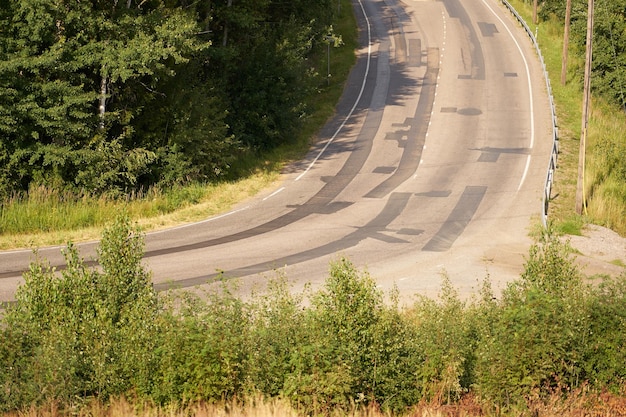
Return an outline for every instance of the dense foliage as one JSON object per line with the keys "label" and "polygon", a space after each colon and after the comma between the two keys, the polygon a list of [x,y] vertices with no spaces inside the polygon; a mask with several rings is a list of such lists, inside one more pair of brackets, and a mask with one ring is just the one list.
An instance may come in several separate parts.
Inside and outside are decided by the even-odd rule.
{"label": "dense foliage", "polygon": [[164,185],[192,180],[205,181],[226,175],[231,164],[241,154],[275,146],[288,141],[307,111],[302,100],[319,81],[307,60],[316,44],[329,32],[335,9],[331,0],[308,2],[301,0],[229,0],[201,2],[182,0],[107,1],[33,0],[0,0],[0,197],[38,186],[79,190],[91,193],[123,193],[156,184]]}
{"label": "dense foliage", "polygon": [[626,331],[626,275],[589,285],[572,262],[567,245],[546,233],[530,250],[524,273],[496,299],[486,280],[478,298],[463,302],[445,279],[439,299],[418,298],[407,310],[397,305],[397,293],[383,294],[369,275],[358,271],[346,258],[333,262],[325,286],[316,292],[292,293],[283,276],[271,281],[268,291],[242,300],[226,285],[204,295],[155,294],[148,274],[141,265],[142,238],[123,217],[105,232],[99,253],[102,270],[88,269],[71,244],[66,251],[67,269],[56,274],[42,262],[33,264],[17,294],[17,303],[8,308],[0,322],[0,410],[12,410],[51,400],[66,404],[94,396],[103,400],[126,392],[162,404],[242,398],[251,395],[286,398],[301,409],[320,414],[358,404],[377,404],[384,409],[402,410],[423,400],[454,402],[470,391],[500,408],[523,404],[526,398],[569,393],[584,386],[592,390],[618,389],[626,378]]}
{"label": "dense foliage", "polygon": [[[626,112],[626,0],[595,0],[594,6],[593,58],[592,65],[592,86],[593,90],[614,104],[619,106]],[[582,57],[582,64],[584,61],[587,32],[588,0],[572,0],[571,25],[571,45],[578,56]],[[548,20],[554,16],[564,23],[566,11],[566,0],[540,0],[539,17]],[[581,85],[584,72],[584,68],[580,67],[575,69],[577,79]]]}

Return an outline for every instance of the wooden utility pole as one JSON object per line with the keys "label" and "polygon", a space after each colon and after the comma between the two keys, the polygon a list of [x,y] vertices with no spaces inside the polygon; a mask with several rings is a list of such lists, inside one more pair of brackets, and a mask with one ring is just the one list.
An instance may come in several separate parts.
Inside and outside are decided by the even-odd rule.
{"label": "wooden utility pole", "polygon": [[572,0],[567,0],[566,6],[565,27],[564,32],[563,49],[562,58],[561,81],[561,85],[566,85],[567,71],[568,55],[569,41],[569,37],[571,18],[571,14]]}
{"label": "wooden utility pole", "polygon": [[533,9],[533,24],[535,24],[535,26],[538,22],[538,0],[534,0]]}
{"label": "wooden utility pole", "polygon": [[584,180],[585,160],[587,132],[590,101],[590,85],[592,62],[592,49],[593,37],[594,15],[594,0],[588,0],[588,16],[587,27],[586,50],[585,72],[584,76],[583,95],[582,118],[581,135],[579,153],[578,175],[575,208],[577,214],[582,214],[584,206],[586,205],[584,193]]}

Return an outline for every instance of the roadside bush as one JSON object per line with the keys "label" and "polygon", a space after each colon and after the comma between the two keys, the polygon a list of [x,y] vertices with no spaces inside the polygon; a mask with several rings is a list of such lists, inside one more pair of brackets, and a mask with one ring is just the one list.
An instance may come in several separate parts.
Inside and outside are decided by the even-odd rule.
{"label": "roadside bush", "polygon": [[390,307],[385,304],[382,292],[377,289],[374,280],[366,273],[361,273],[345,258],[331,264],[330,273],[324,288],[312,297],[312,306],[306,312],[303,344],[294,351],[291,360],[292,370],[286,379],[284,393],[297,405],[315,413],[328,413],[334,408],[347,408],[354,405],[377,404],[386,408],[400,409],[414,403],[417,399],[413,375],[414,371],[410,330],[398,311],[396,301]]}
{"label": "roadside bush", "polygon": [[249,339],[249,353],[246,366],[248,371],[246,391],[250,394],[262,393],[267,396],[273,397],[281,394],[285,386],[286,379],[293,371],[292,359],[306,342],[305,309],[302,302],[305,293],[293,295],[284,276],[280,276],[269,281],[267,290],[265,294],[255,294],[250,302],[251,319]]}
{"label": "roadside bush", "polygon": [[231,289],[226,286],[222,288],[202,295],[187,294],[183,297],[173,299],[171,307],[164,311],[160,318],[157,352],[158,369],[154,378],[154,387],[150,395],[159,403],[181,403],[188,404],[198,401],[213,401],[231,399],[241,393],[244,386],[248,351],[249,312],[244,302],[233,295]]}
{"label": "roadside bush", "polygon": [[465,302],[460,300],[458,295],[447,277],[444,278],[438,301],[425,297],[420,297],[414,305],[409,318],[416,330],[414,347],[415,353],[419,358],[419,363],[416,369],[416,377],[421,396],[425,399],[445,403],[450,403],[456,401],[471,388],[472,381],[472,374],[474,362],[474,353],[479,342],[476,327],[474,320],[475,313]]}
{"label": "roadside bush", "polygon": [[584,347],[589,338],[589,287],[583,283],[582,276],[573,263],[569,246],[547,231],[537,243],[532,246],[521,279],[508,285],[497,307],[498,314],[492,316],[494,322],[482,336],[477,351],[476,374],[476,385],[481,396],[500,405],[516,405],[532,392],[541,391],[548,393],[557,390],[569,390],[580,386],[585,379],[584,366]]}
{"label": "roadside bush", "polygon": [[372,384],[371,371],[374,361],[372,349],[374,338],[374,327],[383,306],[382,295],[376,290],[374,281],[367,275],[362,277],[348,260],[342,259],[330,265],[330,274],[323,289],[315,294],[311,300],[312,306],[307,312],[305,319],[307,330],[306,337],[299,349],[292,355],[291,361],[293,372],[288,376],[285,386],[285,394],[295,403],[317,413],[328,413],[333,408],[338,407],[347,408],[355,401],[370,399],[372,394]]}
{"label": "roadside bush", "polygon": [[406,317],[406,312],[398,309],[397,298],[392,292],[391,305],[382,311],[376,326],[375,359],[373,373],[373,399],[385,411],[403,412],[409,407],[418,403],[421,398],[416,380],[418,362],[419,358],[415,343],[419,339],[415,329]]}
{"label": "roadside bush", "polygon": [[103,398],[123,393],[134,387],[144,385],[152,371],[153,323],[158,311],[156,295],[148,284],[149,275],[140,264],[143,240],[131,227],[127,218],[121,217],[104,234],[99,253],[103,272],[88,269],[74,246],[70,244],[64,253],[67,266],[60,274],[43,262],[34,263],[24,276],[25,282],[17,291],[15,305],[8,308],[4,318],[0,364],[0,409],[10,409],[44,401],[59,401],[65,404],[79,397],[97,396]]}
{"label": "roadside bush", "polygon": [[595,386],[607,388],[618,394],[626,379],[626,330],[626,271],[619,278],[606,278],[594,290],[593,297],[589,305],[589,314],[590,328],[584,344],[585,351],[584,366],[585,373],[589,382]]}
{"label": "roadside bush", "polygon": [[143,239],[122,216],[104,234],[99,251],[101,269],[89,268],[72,244],[65,251],[67,268],[57,272],[42,261],[32,264],[14,305],[9,306],[0,322],[0,411],[16,410],[42,403],[59,403],[62,407],[92,398],[105,401],[110,397],[130,394],[150,402],[186,405],[264,397],[283,397],[303,412],[317,416],[353,410],[356,405],[400,413],[421,402],[455,404],[472,391],[493,408],[522,410],[529,403],[553,401],[555,394],[565,396],[585,390],[622,390],[626,379],[626,274],[589,283],[574,264],[570,247],[548,231],[532,246],[521,278],[509,284],[497,300],[486,278],[477,299],[462,300],[446,278],[438,299],[419,298],[409,310],[399,310],[397,290],[385,296],[368,273],[360,271],[345,257],[332,264],[324,287],[314,293],[293,294],[284,276],[269,280],[266,292],[243,299],[235,295],[236,288],[226,282],[207,293],[155,294],[150,285],[150,274],[142,267]]}

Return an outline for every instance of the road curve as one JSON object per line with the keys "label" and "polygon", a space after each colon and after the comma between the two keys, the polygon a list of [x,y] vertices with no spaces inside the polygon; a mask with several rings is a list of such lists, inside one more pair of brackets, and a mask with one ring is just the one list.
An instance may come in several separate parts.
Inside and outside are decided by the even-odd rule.
{"label": "road curve", "polygon": [[[519,274],[529,245],[528,228],[540,214],[544,176],[551,146],[550,113],[540,65],[527,37],[497,0],[354,0],[354,6],[361,29],[361,48],[334,117],[320,132],[318,141],[305,159],[286,168],[280,183],[228,212],[201,222],[147,235],[145,260],[157,289],[204,287],[220,279],[239,279],[242,290],[261,285],[281,269],[298,290],[308,282],[315,288],[325,279],[330,261],[347,255],[359,267],[368,269],[383,290],[396,286],[405,301],[417,293],[431,295],[437,291],[444,273],[462,293],[473,293],[478,281],[489,275],[496,289]],[[30,251],[0,252],[0,301],[10,301],[32,256]],[[41,248],[38,254],[54,265],[63,265],[59,248]],[[95,257],[96,242],[79,245],[84,258]]]}

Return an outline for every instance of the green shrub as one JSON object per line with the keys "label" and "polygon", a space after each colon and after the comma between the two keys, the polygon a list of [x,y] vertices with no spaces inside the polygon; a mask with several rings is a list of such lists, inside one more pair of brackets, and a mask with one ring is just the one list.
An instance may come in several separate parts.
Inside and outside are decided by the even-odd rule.
{"label": "green shrub", "polygon": [[448,278],[445,276],[438,301],[425,297],[420,297],[414,306],[410,318],[416,328],[415,343],[416,354],[419,358],[419,364],[416,371],[416,375],[421,395],[426,399],[448,403],[458,400],[462,394],[468,391],[472,382],[472,369],[474,352],[478,343],[475,326],[472,319],[473,315],[465,302],[461,301]]}
{"label": "green shrub", "polygon": [[166,309],[160,318],[157,354],[159,365],[156,373],[153,391],[149,394],[159,403],[182,402],[186,404],[201,400],[214,401],[232,398],[241,393],[245,382],[247,354],[248,349],[247,338],[249,326],[248,309],[244,302],[233,295],[228,286],[202,295],[187,294],[183,297],[174,300],[178,307]]}
{"label": "green shrub", "polygon": [[608,388],[616,392],[626,381],[626,332],[626,271],[619,278],[606,278],[594,291],[594,295],[589,305],[589,311],[590,329],[588,333],[588,337],[584,342],[585,353],[584,368],[590,383],[601,388]]}
{"label": "green shrub", "polygon": [[555,236],[548,232],[532,247],[521,279],[510,284],[504,292],[498,306],[498,314],[493,316],[494,322],[489,330],[483,334],[477,351],[476,384],[481,395],[497,404],[512,405],[523,402],[524,397],[537,390],[551,391],[578,387],[584,381],[583,348],[589,335],[589,317],[588,312],[589,290],[582,280],[582,276],[573,263],[570,249]]}
{"label": "green shrub", "polygon": [[248,376],[248,385],[247,390],[251,393],[259,392],[271,397],[280,395],[284,389],[287,376],[292,372],[292,357],[297,355],[297,350],[304,345],[306,328],[304,320],[303,294],[295,295],[291,292],[285,277],[270,280],[266,293],[262,295],[255,295],[250,302],[251,318],[248,360],[247,364]]}
{"label": "green shrub", "polygon": [[360,273],[346,258],[331,264],[331,269],[324,288],[313,296],[311,308],[307,310],[305,320],[306,331],[303,342],[293,353],[291,360],[292,371],[286,379],[284,393],[297,404],[317,413],[327,413],[334,407],[346,408],[355,404],[376,403],[384,407],[398,409],[409,406],[417,399],[413,374],[410,329],[402,319],[395,303],[390,306],[385,304],[382,292],[377,289],[374,281],[367,273]]}
{"label": "green shrub", "polygon": [[88,269],[74,246],[70,244],[64,253],[67,267],[59,277],[53,269],[41,262],[33,264],[24,276],[25,282],[16,292],[16,304],[8,309],[4,318],[2,368],[6,371],[0,375],[0,407],[13,408],[39,402],[56,400],[67,403],[77,397],[96,396],[106,399],[111,395],[121,394],[134,387],[143,385],[151,372],[152,326],[158,309],[156,296],[149,284],[149,275],[140,264],[142,253],[142,238],[131,229],[128,219],[122,216],[104,235],[99,249],[102,272]]}
{"label": "green shrub", "polygon": [[315,294],[312,299],[312,307],[307,311],[306,320],[307,333],[302,345],[293,354],[291,360],[292,371],[285,382],[285,394],[294,402],[316,412],[328,412],[334,407],[347,407],[354,401],[371,397],[373,390],[373,382],[371,374],[373,362],[374,327],[383,307],[382,295],[376,290],[374,281],[367,275],[361,276],[351,263],[344,258],[331,265],[330,274],[323,289]]}
{"label": "green shrub", "polygon": [[417,373],[419,355],[415,344],[418,339],[415,329],[406,317],[406,312],[398,310],[396,294],[392,294],[391,306],[382,311],[375,328],[374,361],[373,368],[373,397],[383,410],[389,410],[397,412],[402,412],[412,405],[417,404],[421,397],[418,390]]}
{"label": "green shrub", "polygon": [[497,300],[486,278],[478,299],[463,301],[446,278],[438,299],[419,298],[409,311],[399,310],[397,290],[386,300],[373,279],[344,258],[332,264],[324,287],[305,300],[306,293],[293,295],[284,276],[270,281],[264,295],[253,294],[246,302],[233,294],[235,288],[227,284],[203,294],[155,294],[150,285],[150,276],[141,265],[143,239],[122,216],[104,234],[98,256],[102,269],[89,269],[71,243],[65,251],[67,268],[57,273],[44,262],[33,263],[17,293],[17,302],[8,308],[0,323],[0,411],[14,410],[53,400],[64,406],[92,397],[103,398],[131,393],[160,404],[264,397],[285,397],[305,413],[317,415],[349,410],[356,405],[366,405],[400,413],[421,401],[453,403],[472,390],[497,408],[523,407],[528,398],[541,399],[555,393],[566,394],[584,386],[597,390],[623,388],[626,362],[626,274],[590,286],[574,264],[569,246],[547,230],[531,248],[521,279],[510,283]]}

